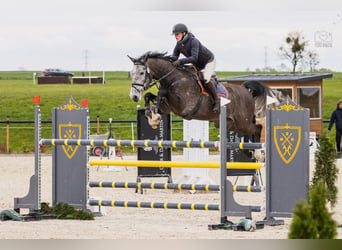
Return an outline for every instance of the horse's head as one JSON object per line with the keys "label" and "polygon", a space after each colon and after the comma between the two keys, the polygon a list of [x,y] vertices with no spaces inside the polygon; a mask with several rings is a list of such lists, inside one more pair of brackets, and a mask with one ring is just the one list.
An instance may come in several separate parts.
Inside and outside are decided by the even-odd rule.
{"label": "horse's head", "polygon": [[139,102],[141,100],[143,92],[149,88],[152,81],[152,77],[151,77],[147,63],[147,61],[143,59],[145,58],[140,59],[136,59],[129,56],[128,56],[134,64],[133,68],[131,72],[132,78],[132,82],[130,94],[130,98],[135,102]]}
{"label": "horse's head", "polygon": [[[133,58],[129,56],[128,56],[134,64],[131,74],[132,76],[132,82],[130,94],[130,98],[135,102],[139,102],[141,100],[143,92],[151,87],[150,85],[152,81],[152,76],[151,76],[147,61],[147,57],[141,57],[138,59]],[[161,115],[158,112],[158,108],[157,111],[156,111],[152,109],[145,112],[145,114],[151,127],[155,130],[157,128],[159,124],[161,119]],[[146,107],[146,102],[145,105]]]}

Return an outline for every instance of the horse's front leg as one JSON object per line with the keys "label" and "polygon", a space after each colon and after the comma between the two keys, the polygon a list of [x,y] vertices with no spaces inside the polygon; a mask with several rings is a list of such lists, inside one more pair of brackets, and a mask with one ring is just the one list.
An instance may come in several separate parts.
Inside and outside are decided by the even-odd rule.
{"label": "horse's front leg", "polygon": [[150,117],[152,116],[151,111],[150,102],[153,102],[157,96],[149,92],[144,95],[145,105],[145,115],[146,117]]}
{"label": "horse's front leg", "polygon": [[167,94],[167,90],[165,89],[160,89],[158,92],[158,96],[154,99],[153,104],[151,108],[152,112],[157,113],[158,113],[159,108],[162,100],[165,99],[165,98]]}
{"label": "horse's front leg", "polygon": [[[154,129],[156,129],[158,126],[160,122],[161,118],[160,114],[158,112],[158,105],[156,108],[156,103],[159,103],[158,98],[160,98],[151,93],[147,93],[144,97],[145,103],[145,115],[147,118],[150,126]],[[153,102],[152,109],[150,106],[150,102]]]}
{"label": "horse's front leg", "polygon": [[167,94],[167,90],[165,89],[159,89],[157,97],[153,100],[153,104],[151,108],[151,117],[152,115],[151,121],[149,121],[150,124],[152,128],[156,129],[157,128],[159,124],[161,119],[161,115],[159,113],[159,108],[161,104],[161,101],[166,98],[165,97]]}

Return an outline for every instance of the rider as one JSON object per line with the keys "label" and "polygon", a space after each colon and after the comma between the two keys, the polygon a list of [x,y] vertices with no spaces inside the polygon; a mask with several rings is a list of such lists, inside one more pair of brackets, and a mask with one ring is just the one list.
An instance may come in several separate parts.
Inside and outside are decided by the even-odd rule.
{"label": "rider", "polygon": [[[172,34],[175,35],[177,42],[173,52],[173,55],[177,60],[173,62],[173,65],[176,66],[192,63],[198,70],[202,70],[206,85],[208,90],[212,97],[214,101],[213,110],[215,113],[219,112],[220,104],[216,92],[217,87],[215,81],[211,81],[211,76],[214,72],[216,65],[216,61],[213,53],[208,49],[200,43],[200,42],[192,33],[188,32],[186,25],[180,23],[173,26]],[[178,59],[180,54],[181,53],[186,57],[184,58]]]}

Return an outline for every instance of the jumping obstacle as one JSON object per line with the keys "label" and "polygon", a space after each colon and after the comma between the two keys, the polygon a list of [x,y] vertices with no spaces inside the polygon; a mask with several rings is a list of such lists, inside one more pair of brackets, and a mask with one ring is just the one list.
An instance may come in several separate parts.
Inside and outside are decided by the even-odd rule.
{"label": "jumping obstacle", "polygon": [[[89,187],[110,188],[123,188],[146,189],[155,189],[178,190],[191,190],[212,191],[220,191],[220,185],[206,184],[187,184],[165,183],[154,183],[132,182],[118,182],[96,181],[89,182]],[[233,192],[260,192],[264,190],[264,187],[258,186],[245,186],[233,185]]]}
{"label": "jumping obstacle", "polygon": [[[159,161],[133,161],[111,160],[90,160],[89,165],[94,166],[98,165],[111,166],[111,165],[116,166],[139,167],[159,167],[180,168],[220,168],[220,162],[183,162],[179,161],[175,162]],[[231,169],[261,169],[264,165],[260,163],[255,163],[233,162],[226,162],[226,168]]]}
{"label": "jumping obstacle", "polygon": [[[89,200],[89,205],[96,206],[101,206],[124,207],[147,208],[175,209],[200,210],[211,210],[220,211],[220,205],[216,204],[208,204],[186,203],[179,203],[157,202],[147,202],[125,201],[121,201],[99,200]],[[251,208],[252,212],[259,212],[263,211],[263,208],[259,206],[252,206]]]}
{"label": "jumping obstacle", "polygon": [[[136,111],[137,117],[136,123],[137,127],[136,130],[137,140],[171,140],[171,114],[165,115],[160,112],[160,119],[158,127],[154,129],[150,126],[148,120],[145,115],[145,109],[140,109],[140,106],[138,106]],[[137,160],[167,161],[171,161],[172,153],[172,148],[160,147],[137,147]],[[167,183],[173,183],[172,174],[172,168],[155,168],[137,167],[137,175],[136,182],[142,182],[142,178],[167,178]],[[136,189],[137,194],[139,190],[142,195],[144,191]]]}
{"label": "jumping obstacle", "polygon": [[[104,146],[127,147],[159,147],[182,148],[218,148],[220,144],[219,141],[183,141],[151,140],[117,140],[113,139],[103,140],[72,139],[42,139],[40,142],[41,145],[51,145],[55,146],[59,145],[66,146]],[[264,143],[231,143],[227,142],[226,148],[231,149],[260,149],[265,147]]]}
{"label": "jumping obstacle", "polygon": [[[24,197],[18,198],[14,198],[14,209],[19,211],[21,207],[22,208],[28,208],[30,212],[40,211],[41,207],[41,164],[41,155],[40,157],[41,151],[39,150],[35,150],[34,155],[35,153],[35,167],[34,169],[35,173],[31,176],[28,194]],[[40,109],[37,105],[35,108],[35,149],[40,149],[39,148],[39,142],[41,138],[41,116]]]}
{"label": "jumping obstacle", "polygon": [[220,206],[216,204],[206,204],[184,203],[179,203],[157,202],[147,202],[125,201],[120,201],[98,200],[89,200],[89,205],[96,206],[102,206],[123,207],[148,208],[174,209],[178,209],[199,210],[213,210],[218,211],[220,210]]}
{"label": "jumping obstacle", "polygon": [[[204,121],[198,120],[192,119],[194,120],[183,120],[183,141],[209,141],[209,121]],[[175,183],[185,183],[194,184],[198,183],[205,184],[216,184],[214,180],[213,181],[209,175],[209,169],[203,168],[184,168],[182,175],[178,177]],[[204,162],[209,162],[209,148],[183,148],[183,161],[187,161],[191,162],[195,161]],[[191,191],[192,194],[196,191]]]}
{"label": "jumping obstacle", "polygon": [[[53,202],[67,202],[77,208],[87,209],[89,205],[116,206],[153,207],[156,203],[158,207],[169,208],[177,206],[164,204],[177,204],[181,203],[149,202],[145,203],[130,201],[110,201],[88,200],[88,173],[87,166],[89,160],[85,145],[131,146],[152,147],[160,146],[171,147],[179,146],[184,147],[216,147],[218,142],[186,141],[159,141],[147,140],[143,141],[109,140],[103,141],[87,140],[89,133],[89,120],[88,111],[83,111],[78,121],[73,120],[77,116],[72,112],[84,109],[70,98],[66,103],[53,110],[53,139],[42,139],[40,145],[49,145],[56,144],[53,148]],[[274,223],[274,217],[291,217],[294,204],[299,201],[306,198],[309,170],[309,110],[294,104],[288,96],[285,101],[276,107],[267,110],[266,133],[266,208],[265,224]],[[241,205],[236,202],[233,196],[234,187],[227,178],[227,148],[233,145],[227,143],[226,117],[227,107],[221,103],[220,122],[220,141],[219,145],[221,154],[220,165],[220,204],[216,205],[220,213],[221,223],[227,222],[227,216],[238,216],[252,219],[251,212],[262,211],[261,206]],[[34,202],[40,199],[33,199],[33,195],[40,196],[40,191],[35,185],[40,185],[40,181],[30,183],[30,193],[25,197],[31,197]],[[31,205],[29,199],[25,199],[25,206],[21,202],[24,198],[15,198],[15,208],[22,208]],[[252,145],[248,143],[235,143],[233,147],[242,148],[251,148],[260,147],[264,144]],[[35,176],[30,179],[36,179],[40,172],[35,170]],[[205,209],[205,204],[200,204],[199,206]],[[67,112],[68,116],[63,116],[63,112]],[[127,165],[126,161],[119,161],[123,164]],[[197,206],[197,204],[184,207]],[[36,132],[36,140],[39,140]]]}

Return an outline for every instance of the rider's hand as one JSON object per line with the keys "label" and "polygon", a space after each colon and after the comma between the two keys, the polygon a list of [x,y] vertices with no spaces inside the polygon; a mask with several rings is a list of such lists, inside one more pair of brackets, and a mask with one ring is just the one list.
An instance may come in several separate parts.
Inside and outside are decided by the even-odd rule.
{"label": "rider's hand", "polygon": [[172,65],[176,67],[180,65],[181,65],[181,61],[179,60],[174,61],[172,64],[174,64]]}

